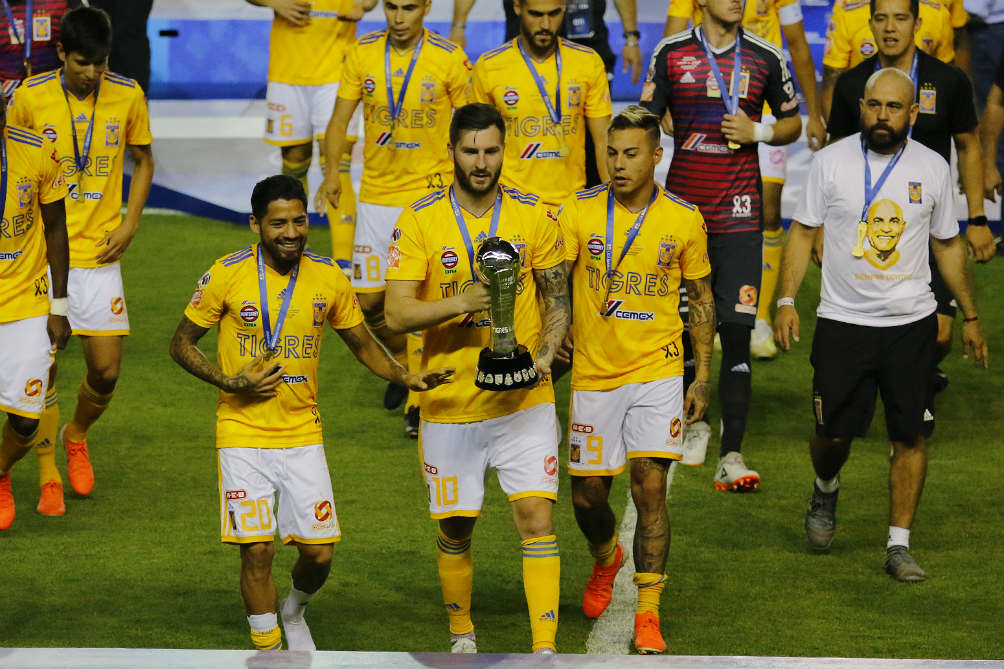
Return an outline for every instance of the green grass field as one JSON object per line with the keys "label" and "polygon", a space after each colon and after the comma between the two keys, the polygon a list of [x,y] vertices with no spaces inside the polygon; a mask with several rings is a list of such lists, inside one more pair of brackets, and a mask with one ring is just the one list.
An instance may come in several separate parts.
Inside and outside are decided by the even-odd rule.
{"label": "green grass field", "polygon": [[[952,384],[941,396],[928,480],[912,537],[913,552],[931,578],[918,586],[896,583],[882,572],[886,531],[888,452],[880,410],[869,438],[857,442],[843,474],[837,538],[830,554],[811,554],[803,537],[802,522],[813,476],[806,448],[811,419],[809,350],[819,272],[811,267],[799,303],[803,319],[802,343],[788,356],[755,365],[753,404],[744,452],[764,478],[760,492],[742,496],[716,492],[712,486],[714,447],[704,468],[678,468],[669,498],[674,534],[662,611],[663,630],[673,654],[990,659],[1004,657],[1004,464],[1002,306],[1003,262],[974,268],[992,358],[990,370],[974,370],[956,350],[944,365]],[[249,641],[238,589],[238,549],[219,543],[214,432],[215,389],[193,378],[169,360],[167,345],[197,280],[217,257],[255,241],[246,228],[188,217],[147,215],[123,265],[133,335],[127,340],[122,376],[111,408],[89,434],[97,482],[90,499],[67,494],[67,516],[50,519],[37,514],[37,463],[30,453],[12,474],[18,513],[13,527],[0,535],[3,646],[248,648]],[[331,579],[310,607],[309,620],[319,650],[446,651],[448,639],[435,565],[435,524],[429,520],[415,442],[404,437],[402,416],[379,408],[384,385],[356,362],[332,332],[321,360],[320,405],[343,540],[336,547]],[[473,611],[481,652],[525,652],[530,645],[520,568],[520,545],[504,498],[493,479],[474,541],[475,587]],[[560,651],[583,653],[591,625],[578,605],[592,563],[572,517],[566,477],[555,512],[555,525],[563,555]],[[79,341],[59,356],[63,421],[72,413],[83,370]],[[279,547],[274,571],[281,598],[285,594],[295,550]],[[330,247],[327,228],[313,230],[314,247],[325,255]],[[558,385],[558,413],[567,419],[568,378]],[[624,504],[626,482],[617,480],[612,496],[619,514]],[[215,358],[215,332],[203,339],[203,349]]]}

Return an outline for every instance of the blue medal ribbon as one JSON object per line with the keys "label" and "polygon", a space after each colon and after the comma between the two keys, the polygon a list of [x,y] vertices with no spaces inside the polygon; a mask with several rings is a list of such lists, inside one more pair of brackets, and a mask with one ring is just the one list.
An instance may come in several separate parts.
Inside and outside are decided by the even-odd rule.
{"label": "blue medal ribbon", "polygon": [[[915,91],[915,102],[919,101],[918,66],[919,59],[917,50],[915,46],[914,54],[909,75],[913,83]],[[874,70],[876,72],[883,69],[880,60],[877,56],[876,58]],[[912,138],[913,124],[909,128],[907,136]]]}
{"label": "blue medal ribbon", "polygon": [[867,154],[867,148],[865,140],[862,138],[861,143],[862,153],[865,165],[864,188],[865,201],[860,219],[863,223],[867,223],[867,213],[874,199],[882,187],[891,172],[905,151],[906,143],[903,144],[884,169],[877,182],[872,188],[871,179],[871,172]]}
{"label": "blue medal ribbon", "polygon": [[87,163],[92,142],[94,122],[98,105],[98,99],[100,87],[100,78],[94,92],[95,97],[94,102],[94,106],[85,135],[84,141],[83,152],[80,151],[75,126],[75,121],[72,109],[70,105],[68,90],[65,81],[65,69],[60,71],[60,79],[62,88],[70,117],[70,124],[74,150],[74,162],[78,172],[78,175],[82,175]]}
{"label": "blue medal ribbon", "polygon": [[562,63],[560,49],[560,41],[555,48],[557,79],[555,98],[553,104],[543,81],[526,51],[521,40],[517,38],[516,42],[521,55],[533,79],[553,124],[557,126],[561,124],[561,95]]}
{"label": "blue medal ribbon", "polygon": [[2,0],[10,29],[18,40],[24,45],[24,54],[23,59],[27,77],[31,75],[30,68],[31,48],[34,32],[33,27],[33,0],[26,0],[25,7],[25,22],[24,26],[25,30],[23,35],[18,32],[14,15],[8,0]]}
{"label": "blue medal ribbon", "polygon": [[8,167],[7,152],[6,147],[7,143],[6,128],[0,134],[0,224],[2,224],[5,210],[7,195]]}
{"label": "blue medal ribbon", "polygon": [[658,195],[659,189],[657,185],[653,187],[651,198],[648,203],[641,211],[628,231],[626,240],[618,259],[616,267],[613,263],[614,229],[615,198],[612,187],[608,185],[605,254],[607,285],[605,296],[600,311],[601,315],[606,316],[606,303],[608,299],[614,273],[621,263],[635,240],[644,222],[648,212]]}
{"label": "blue medal ribbon", "polygon": [[732,115],[737,114],[739,106],[739,90],[741,86],[741,42],[742,28],[739,28],[736,36],[734,58],[734,65],[728,99],[726,96],[724,80],[715,56],[702,30],[699,34],[701,43],[706,54],[710,68],[714,77],[727,112]]}
{"label": "blue medal ribbon", "polygon": [[[468,258],[473,281],[478,281],[478,276],[475,271],[475,253],[468,229],[460,206],[455,198],[453,185],[449,189],[450,203],[459,229],[467,250]],[[502,190],[499,188],[495,199],[493,212],[488,234],[488,238],[497,236],[497,232],[502,204]]]}
{"label": "blue medal ribbon", "polygon": [[402,110],[406,92],[424,41],[424,32],[422,37],[415,46],[402,86],[395,101],[393,89],[391,66],[391,44],[389,34],[387,35],[385,45],[385,68],[386,90],[392,129],[396,126],[399,114]]}
{"label": "blue medal ribbon", "polygon": [[260,299],[263,324],[263,337],[266,350],[265,359],[269,360],[277,355],[279,342],[281,338],[281,333],[288,308],[290,304],[298,274],[299,262],[292,268],[287,288],[282,292],[283,297],[274,332],[272,332],[269,311],[269,302],[267,290],[265,266],[260,242],[257,251],[257,267]]}

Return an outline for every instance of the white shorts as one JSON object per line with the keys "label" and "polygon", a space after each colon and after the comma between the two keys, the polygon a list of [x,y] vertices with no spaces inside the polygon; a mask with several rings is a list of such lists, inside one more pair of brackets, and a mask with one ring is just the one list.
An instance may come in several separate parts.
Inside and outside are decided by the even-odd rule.
{"label": "white shorts", "polygon": [[94,268],[70,268],[68,278],[68,294],[69,302],[68,319],[74,335],[101,336],[129,335],[130,329],[121,274],[120,263]]}
{"label": "white shorts", "polygon": [[469,423],[435,423],[422,420],[420,428],[419,447],[429,494],[430,516],[435,519],[457,516],[477,517],[483,505],[485,473],[490,466],[496,469],[500,486],[511,502],[528,496],[556,500],[558,487],[557,425],[554,404],[544,403],[537,406],[493,419]]}
{"label": "white shorts", "polygon": [[403,207],[387,206],[364,202],[358,202],[353,253],[353,265],[351,283],[356,292],[369,293],[379,292],[385,289],[385,274],[387,267],[387,253],[397,221],[403,211]]}
{"label": "white shorts", "polygon": [[[279,146],[290,146],[309,143],[324,136],[335,106],[339,86],[338,82],[311,86],[269,82],[267,86],[266,99],[267,106],[265,139],[267,143]],[[362,105],[358,105],[348,125],[347,136],[358,137],[361,125],[361,109]]]}
{"label": "white shorts", "polygon": [[49,372],[53,359],[52,346],[47,333],[48,316],[44,315],[0,324],[0,411],[30,418],[39,418],[43,412]]}
{"label": "white shorts", "polygon": [[291,448],[218,448],[220,497],[221,541],[231,543],[272,542],[277,523],[282,543],[326,544],[340,541],[340,532],[333,500],[333,493],[323,445],[318,444]]}
{"label": "white shorts", "polygon": [[[759,166],[762,180],[784,184],[786,178],[787,152],[787,145],[775,146],[763,142],[758,143]],[[775,123],[777,119],[772,114],[764,114],[760,122],[767,125]]]}
{"label": "white shorts", "polygon": [[619,474],[625,467],[626,459],[645,457],[679,460],[682,456],[683,402],[683,377],[672,377],[644,383],[634,383],[606,391],[572,390],[569,441],[569,473],[574,476],[609,476]]}

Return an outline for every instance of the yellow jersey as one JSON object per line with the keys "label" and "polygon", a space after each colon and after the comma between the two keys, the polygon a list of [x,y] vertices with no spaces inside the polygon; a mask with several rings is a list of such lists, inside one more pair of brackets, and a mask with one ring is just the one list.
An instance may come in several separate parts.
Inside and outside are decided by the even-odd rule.
{"label": "yellow jersey", "polygon": [[[448,186],[453,181],[453,166],[446,149],[453,109],[467,104],[471,65],[462,49],[457,45],[425,29],[419,52],[395,124],[388,99],[385,56],[387,45],[387,31],[372,32],[360,37],[347,53],[338,98],[362,101],[364,124],[363,172],[359,201],[388,206],[403,207],[433,190]],[[401,54],[391,47],[390,69],[395,107],[412,60],[414,48]]]}
{"label": "yellow jersey", "polygon": [[[743,28],[774,44],[780,48],[784,48],[782,37],[782,26],[795,24],[803,20],[799,0],[751,0],[746,2],[742,22]],[[667,16],[690,19],[693,25],[701,23],[702,13],[693,0],[670,0]]]}
{"label": "yellow jersey", "polygon": [[968,21],[968,14],[964,6],[964,0],[940,0],[947,10],[948,9],[953,30],[964,27]]}
{"label": "yellow jersey", "polygon": [[61,175],[54,151],[42,135],[8,124],[0,141],[5,142],[8,169],[3,214],[0,224],[0,306],[0,322],[10,322],[49,314],[48,262],[44,228],[38,203],[48,204],[67,197],[67,186]]}
{"label": "yellow jersey", "polygon": [[296,85],[320,85],[339,81],[346,49],[350,46],[355,38],[357,21],[338,20],[338,15],[352,9],[354,0],[312,0],[309,22],[303,26],[298,26],[276,14],[273,20],[270,37],[268,81]]}
{"label": "yellow jersey", "polygon": [[[431,422],[464,423],[491,419],[555,400],[550,378],[545,378],[534,388],[501,392],[479,390],[474,384],[479,353],[490,342],[490,323],[487,312],[459,316],[425,330],[422,358],[423,368],[455,367],[454,382],[420,394],[422,418]],[[436,301],[466,291],[473,282],[468,252],[451,207],[448,189],[441,189],[407,206],[399,218],[388,254],[387,280],[421,281],[417,297],[424,301]],[[497,235],[513,244],[520,254],[522,264],[515,304],[515,340],[533,352],[536,348],[542,325],[533,270],[550,269],[564,262],[563,243],[559,228],[537,196],[504,186]],[[479,217],[463,211],[467,229],[475,251],[488,234],[494,207]]]}
{"label": "yellow jersey", "polygon": [[[126,145],[148,145],[152,143],[147,106],[142,90],[134,80],[109,72],[102,73],[97,90],[82,100],[63,88],[60,69],[27,78],[18,89],[8,113],[9,120],[43,134],[53,143],[69,193],[66,208],[70,253],[70,268],[98,268],[99,240],[121,223],[123,165]],[[87,161],[83,171],[78,170],[75,160],[77,152]],[[92,140],[88,151],[85,147],[88,130],[92,126]],[[77,141],[77,151],[74,147],[74,136]]]}
{"label": "yellow jersey", "polygon": [[[877,53],[877,46],[870,27],[870,0],[836,0],[830,23],[828,27],[823,62],[825,66],[837,69],[849,69]],[[919,0],[920,27],[915,37],[915,46],[947,63],[954,59],[953,34],[950,11],[937,0]]]}
{"label": "yellow jersey", "polygon": [[678,312],[679,289],[682,279],[698,279],[710,274],[705,222],[698,208],[656,185],[658,192],[624,258],[617,265],[629,232],[639,216],[614,200],[613,280],[606,280],[605,240],[609,187],[605,184],[576,193],[563,207],[560,218],[565,241],[565,258],[575,263],[572,272],[573,315],[572,329],[575,352],[573,358],[572,389],[593,391],[608,390],[632,383],[642,383],[683,374],[683,324]]}
{"label": "yellow jersey", "polygon": [[[280,335],[280,352],[272,362],[284,366],[283,381],[276,397],[263,401],[248,400],[244,396],[220,391],[217,408],[217,447],[289,448],[322,443],[322,426],[317,404],[318,361],[325,321],[337,329],[349,329],[363,322],[363,315],[348,280],[331,259],[305,251],[299,263],[299,272]],[[196,325],[206,328],[219,324],[217,360],[223,374],[232,375],[266,351],[257,268],[258,244],[221,258],[201,277],[191,300],[184,313]],[[268,310],[273,331],[290,278],[264,265],[268,295]]]}
{"label": "yellow jersey", "polygon": [[533,76],[523,59],[516,39],[483,54],[475,64],[472,76],[472,101],[491,104],[501,112],[506,126],[506,142],[502,178],[520,190],[537,193],[545,203],[559,204],[585,185],[585,118],[605,117],[612,114],[609,87],[603,62],[597,53],[589,48],[559,37],[562,71],[559,76],[554,53],[543,63],[533,64],[553,105],[557,86],[560,83],[560,110],[560,130],[553,122]]}

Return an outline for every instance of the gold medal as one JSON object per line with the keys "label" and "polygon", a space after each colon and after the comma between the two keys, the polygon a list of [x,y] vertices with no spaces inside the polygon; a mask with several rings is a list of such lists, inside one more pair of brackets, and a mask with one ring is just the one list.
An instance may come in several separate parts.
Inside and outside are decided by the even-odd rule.
{"label": "gold medal", "polygon": [[729,141],[727,147],[732,150],[736,150],[740,149],[740,144],[737,143],[732,141]]}
{"label": "gold medal", "polygon": [[559,144],[558,152],[561,157],[566,157],[570,154],[570,150],[567,144],[563,127],[560,124],[555,127],[555,136]]}
{"label": "gold medal", "polygon": [[278,349],[265,349],[263,356],[263,361],[268,362],[274,359],[278,356]]}

